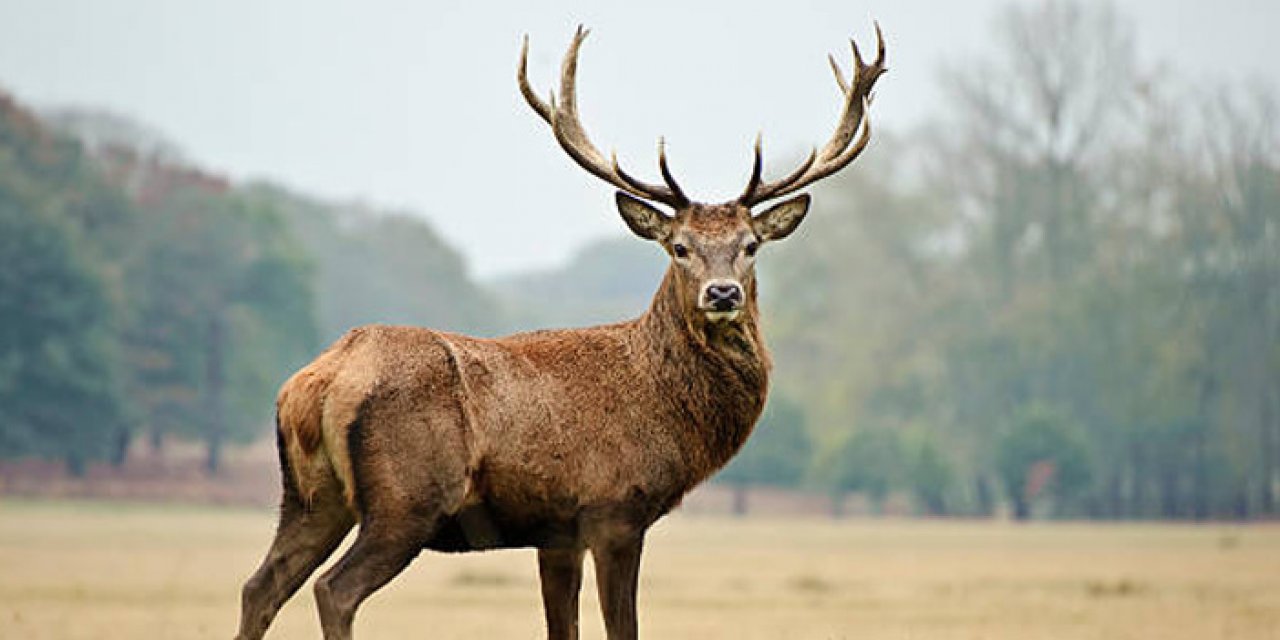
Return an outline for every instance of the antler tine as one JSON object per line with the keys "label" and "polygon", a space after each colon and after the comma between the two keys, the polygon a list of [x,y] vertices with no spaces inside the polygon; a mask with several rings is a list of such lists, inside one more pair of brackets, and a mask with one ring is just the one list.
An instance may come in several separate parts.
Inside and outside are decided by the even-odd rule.
{"label": "antler tine", "polygon": [[632,177],[621,168],[617,159],[616,151],[611,151],[611,159],[610,164],[612,172],[621,180],[627,184],[625,190],[632,193],[643,190],[644,183]]}
{"label": "antler tine", "polygon": [[[677,184],[668,167],[665,154],[665,144],[660,137],[659,142],[659,162],[661,173],[671,192],[671,200],[658,199],[676,208],[687,206],[690,202]],[[633,177],[622,169],[619,165],[616,152],[611,152],[611,171],[627,185],[628,191],[649,193],[649,190],[660,188],[654,185],[650,185]],[[653,194],[644,196],[657,199]]]}
{"label": "antler tine", "polygon": [[842,109],[842,113],[832,137],[819,153],[819,160],[825,162],[840,154],[849,144],[861,123],[863,112],[863,102],[861,98],[870,90],[869,86],[861,91],[867,69],[862,60],[856,45],[852,39],[850,41],[854,59],[853,75],[848,84],[850,89],[843,91],[845,99]]}
{"label": "antler tine", "polygon": [[850,38],[850,45],[855,64],[855,71],[864,67],[865,65],[855,39]]}
{"label": "antler tine", "polygon": [[560,85],[560,100],[552,112],[551,123],[555,137],[565,151],[581,166],[593,174],[612,183],[615,177],[605,168],[601,154],[590,141],[580,123],[578,117],[576,101],[576,73],[578,52],[588,33],[583,27],[579,26],[562,62]]}
{"label": "antler tine", "polygon": [[[521,94],[540,117],[550,125],[552,121],[553,107],[540,99],[533,90],[527,79],[527,66],[529,43],[529,38],[526,33],[523,38],[518,70],[518,83]],[[554,95],[551,100],[554,104]]]}
{"label": "antler tine", "polygon": [[886,49],[882,31],[878,21],[873,21],[874,27],[877,37],[877,54],[876,65],[882,67],[885,60]]}
{"label": "antler tine", "polygon": [[829,54],[828,59],[836,81],[842,93],[847,95],[849,91],[849,86],[848,82],[844,77],[843,72],[833,54]]}
{"label": "antler tine", "polygon": [[680,204],[676,206],[683,206],[688,205],[689,201],[676,181],[669,168],[665,151],[666,147],[664,138],[660,137],[658,141],[659,163],[660,172],[664,181],[674,196]]}
{"label": "antler tine", "polygon": [[821,149],[812,153],[800,167],[776,182],[762,183],[753,178],[747,189],[739,199],[740,203],[750,206],[796,191],[834,173],[850,163],[863,151],[869,142],[871,130],[868,109],[874,84],[887,70],[884,65],[885,43],[878,21],[875,25],[877,40],[877,57],[870,65],[866,64],[855,41],[851,39],[851,48],[854,65],[851,79],[847,81],[833,55],[828,58],[844,98],[841,114],[831,138]]}
{"label": "antler tine", "polygon": [[[871,134],[871,127],[870,116],[866,112],[866,108],[870,103],[870,98],[864,98],[861,110],[865,113],[860,122],[861,132],[851,146],[843,150],[835,157],[815,165],[793,184],[786,186],[784,193],[792,192],[830,175],[838,171],[856,159],[869,143]],[[783,194],[777,193],[770,197],[776,197]]]}
{"label": "antler tine", "polygon": [[738,201],[743,202],[753,194],[759,186],[761,182],[763,165],[762,150],[762,132],[758,132],[753,146],[754,156],[751,175],[747,186]]}
{"label": "antler tine", "polygon": [[747,206],[752,206],[788,193],[801,187],[791,188],[791,185],[805,177],[817,160],[818,152],[817,148],[812,148],[804,161],[790,173],[777,181],[770,183],[757,182],[757,187],[753,191],[748,185],[748,190],[739,198],[739,202]]}
{"label": "antler tine", "polygon": [[527,81],[527,61],[528,39],[526,35],[522,48],[518,78],[520,90],[525,99],[539,116],[551,125],[554,136],[565,152],[584,169],[614,186],[631,194],[679,208],[690,203],[676,184],[667,167],[665,155],[661,148],[659,160],[666,186],[652,184],[635,179],[620,169],[614,153],[608,163],[590,140],[579,119],[576,98],[576,76],[578,52],[589,31],[580,25],[562,61],[560,84],[560,100],[558,104],[552,92],[549,104],[537,97]]}

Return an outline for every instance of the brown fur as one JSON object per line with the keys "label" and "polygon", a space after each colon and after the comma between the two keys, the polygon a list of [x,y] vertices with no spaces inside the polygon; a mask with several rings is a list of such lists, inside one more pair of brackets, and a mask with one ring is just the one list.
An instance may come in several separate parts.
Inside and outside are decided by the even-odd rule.
{"label": "brown fur", "polygon": [[[279,396],[279,425],[300,492],[309,497],[333,475],[343,488],[349,509],[356,510],[355,493],[374,499],[393,487],[356,486],[347,435],[361,413],[407,417],[365,423],[365,439],[402,438],[413,450],[396,450],[426,468],[448,466],[441,459],[462,461],[463,477],[447,481],[467,487],[443,511],[454,515],[468,502],[491,501],[500,511],[531,520],[552,517],[537,510],[565,505],[575,513],[630,500],[635,492],[662,497],[652,518],[725,463],[747,437],[764,401],[768,358],[754,321],[727,328],[671,315],[684,305],[675,297],[678,276],[669,272],[650,311],[635,321],[587,329],[538,332],[488,340],[411,327],[370,326],[353,330],[285,384]],[[403,481],[393,475],[386,480],[394,485]]]}
{"label": "brown fur", "polygon": [[[574,93],[577,51],[587,33],[580,28],[562,66],[561,103],[548,105],[535,96],[525,77],[526,42],[518,75],[520,90],[575,162],[619,188],[616,201],[625,223],[637,236],[660,243],[673,258],[649,309],[636,320],[586,329],[541,331],[488,340],[412,327],[370,326],[353,329],[284,384],[276,406],[284,490],[278,532],[265,560],[243,589],[239,639],[260,639],[277,612],[358,520],[361,529],[350,549],[314,586],[325,638],[350,638],[355,611],[363,600],[400,573],[421,550],[459,551],[536,546],[549,638],[575,640],[583,554],[592,552],[606,631],[610,640],[636,638],[636,587],[646,529],[740,450],[765,404],[770,361],[760,333],[754,262],[759,245],[786,237],[803,221],[810,199],[802,194],[754,215],[750,207],[792,192],[845,166],[865,147],[870,131],[862,116],[871,86],[883,70],[883,40],[873,67],[857,61],[853,86],[840,79],[846,101],[841,123],[824,151],[778,182],[763,183],[759,142],[752,177],[742,197],[717,206],[690,202],[671,176],[661,150],[659,162],[665,185],[643,184],[604,162],[578,122]],[[670,205],[674,216],[658,210],[645,200]]]}
{"label": "brown fur", "polygon": [[[395,488],[381,486],[377,468],[369,471],[371,486],[357,486],[348,433],[361,415],[391,415],[390,419],[365,423],[363,438],[380,441],[394,438],[411,448],[396,451],[424,468],[461,466],[461,478],[432,478],[433,484],[459,485],[453,502],[440,506],[446,515],[456,515],[465,505],[486,502],[505,517],[528,521],[566,518],[631,499],[638,493],[657,501],[647,518],[655,518],[727,461],[744,442],[764,402],[769,362],[756,322],[754,278],[750,278],[749,299],[740,322],[720,326],[703,320],[688,300],[689,276],[673,265],[647,313],[634,321],[585,329],[534,332],[497,339],[483,339],[411,327],[368,326],[352,330],[284,384],[277,403],[281,435],[300,494],[308,501],[332,476],[343,489],[347,508],[357,512],[356,495],[376,497]],[[735,244],[748,228],[734,212],[700,206],[686,215],[682,236]],[[553,507],[569,509],[571,515],[538,512]],[[393,485],[404,481],[393,475],[385,480]]]}
{"label": "brown fur", "polygon": [[[591,549],[600,563],[618,565],[605,611],[622,636],[634,627],[634,577],[644,531],[732,456],[747,439],[764,405],[770,364],[759,330],[753,259],[743,253],[743,245],[756,240],[749,211],[737,205],[694,205],[663,222],[666,248],[685,243],[692,255],[672,262],[647,313],[632,321],[584,329],[541,331],[487,340],[415,327],[369,326],[353,329],[283,384],[277,403],[282,465],[292,490],[284,497],[327,522],[362,522],[361,539],[389,538],[367,564],[383,569],[375,578],[358,580],[356,602],[393,575],[421,548],[452,551],[531,546],[541,549],[550,628],[564,628],[570,599],[575,613],[582,549]],[[704,282],[715,277],[733,278],[745,288],[740,315],[731,322],[709,321],[697,298]],[[316,585],[327,637],[344,637],[353,611],[328,613],[331,583],[339,576],[349,557]],[[246,586],[246,637],[253,637],[264,619],[261,578]]]}

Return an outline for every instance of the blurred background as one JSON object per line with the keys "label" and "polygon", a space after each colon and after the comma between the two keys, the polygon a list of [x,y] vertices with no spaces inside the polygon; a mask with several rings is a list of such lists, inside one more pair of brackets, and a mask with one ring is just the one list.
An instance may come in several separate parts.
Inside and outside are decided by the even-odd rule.
{"label": "blurred background", "polygon": [[1280,467],[1280,65],[1266,26],[1280,22],[1280,6],[1262,2],[1093,2],[871,3],[564,5],[383,4],[98,2],[6,2],[0,15],[0,492],[167,495],[272,502],[275,482],[269,434],[273,394],[285,376],[354,324],[403,322],[484,335],[625,319],[643,312],[666,263],[659,248],[624,235],[606,187],[573,165],[518,96],[513,75],[521,34],[531,34],[531,81],[547,92],[575,23],[596,29],[583,50],[580,105],[594,137],[637,173],[653,174],[655,136],[665,134],[677,175],[701,199],[729,198],[746,181],[751,137],[764,131],[768,173],[780,174],[830,134],[839,98],[822,55],[831,51],[848,67],[847,37],[873,47],[872,16],[885,27],[890,70],[874,103],[875,143],[855,166],[817,187],[815,210],[795,240],[769,248],[761,260],[767,337],[776,358],[776,386],[761,429],[700,507],[750,513],[755,492],[767,507],[829,512],[1094,518],[1264,518],[1276,515]]}
{"label": "blurred background", "polygon": [[[768,176],[781,175],[830,135],[840,103],[824,54],[849,65],[848,37],[873,48],[873,19],[884,27],[890,73],[879,82],[872,147],[850,168],[815,187],[815,208],[797,234],[760,254],[765,336],[776,361],[769,407],[742,455],[653,530],[642,581],[642,625],[657,638],[1280,638],[1280,173],[1280,4],[1271,1],[1059,0],[551,3],[6,0],[0,3],[0,619],[0,638],[229,637],[239,590],[270,540],[279,485],[270,414],[279,383],[352,325],[400,322],[483,335],[622,320],[644,311],[667,263],[662,250],[625,234],[608,187],[572,164],[518,94],[514,75],[522,34],[531,36],[530,80],[545,95],[577,23],[594,29],[581,54],[578,103],[593,139],[635,174],[655,179],[657,136],[665,135],[675,175],[697,200],[736,196],[748,178],[751,139],[763,131]],[[431,557],[432,570],[407,572],[362,610],[361,629],[403,638],[430,626],[450,637],[534,637],[542,629],[532,560],[526,554],[486,554],[466,559]],[[315,637],[310,598],[298,598],[282,612],[278,637]],[[584,638],[604,637],[587,588]]]}

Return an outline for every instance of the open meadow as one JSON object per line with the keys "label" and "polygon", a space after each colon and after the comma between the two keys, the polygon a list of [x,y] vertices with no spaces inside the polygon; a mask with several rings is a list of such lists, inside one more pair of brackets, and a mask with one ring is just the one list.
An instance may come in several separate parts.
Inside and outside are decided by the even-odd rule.
{"label": "open meadow", "polygon": [[[735,520],[675,515],[653,529],[641,578],[641,634],[648,638],[1090,639],[1094,638],[1185,640],[1280,638],[1280,525],[1036,524],[886,520],[823,521]],[[31,640],[164,638],[174,640],[233,636],[241,582],[255,567],[272,534],[274,515],[266,510],[101,503],[8,501],[0,501],[0,637]],[[533,552],[516,551],[460,556],[426,555],[361,609],[356,628],[362,638],[539,638],[543,633]],[[305,590],[285,607],[269,638],[313,638],[319,635],[310,592]],[[584,638],[604,637],[588,568],[583,601]]]}

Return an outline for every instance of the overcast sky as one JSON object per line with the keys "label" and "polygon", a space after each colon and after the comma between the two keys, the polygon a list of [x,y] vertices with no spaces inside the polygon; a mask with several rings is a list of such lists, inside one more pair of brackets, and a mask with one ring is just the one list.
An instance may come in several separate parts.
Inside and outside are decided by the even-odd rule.
{"label": "overcast sky", "polygon": [[[630,172],[656,180],[655,138],[666,135],[672,167],[688,192],[701,201],[728,198],[745,184],[753,136],[762,130],[772,167],[827,138],[838,109],[838,96],[824,57],[832,51],[846,61],[850,35],[871,47],[873,18],[880,20],[888,40],[890,74],[880,81],[874,113],[880,126],[903,129],[944,108],[937,88],[941,61],[986,50],[993,13],[1006,2],[994,0],[792,0],[780,2],[666,0],[642,2],[481,2],[261,0],[0,0],[0,87],[39,107],[71,105],[106,107],[161,130],[197,163],[241,180],[263,178],[318,195],[412,210],[428,217],[483,276],[557,264],[588,239],[621,232],[609,187],[575,167],[556,146],[548,128],[521,102],[514,79],[521,34],[531,35],[530,80],[544,96],[557,77],[559,60],[578,22],[593,29],[580,57],[579,102],[583,120],[598,147],[616,150]],[[1273,0],[1129,0],[1115,4],[1136,23],[1139,48],[1145,61],[1163,60],[1181,77],[1255,76],[1280,87],[1280,3]]]}

